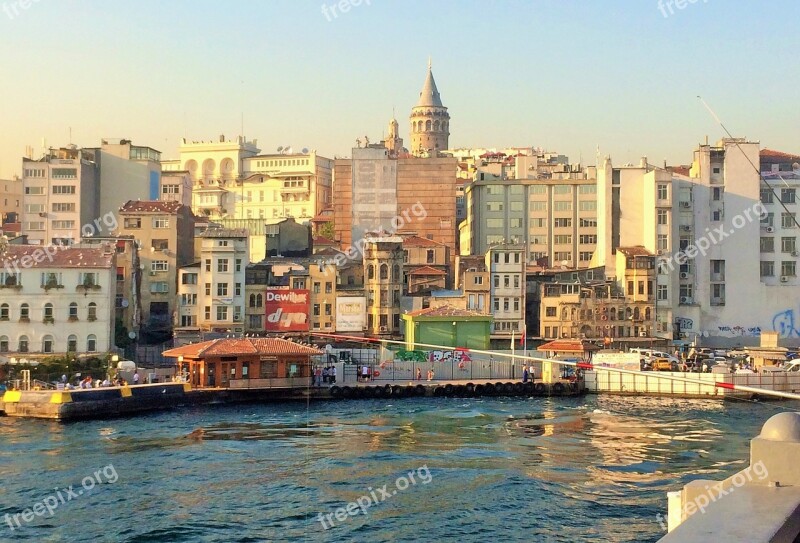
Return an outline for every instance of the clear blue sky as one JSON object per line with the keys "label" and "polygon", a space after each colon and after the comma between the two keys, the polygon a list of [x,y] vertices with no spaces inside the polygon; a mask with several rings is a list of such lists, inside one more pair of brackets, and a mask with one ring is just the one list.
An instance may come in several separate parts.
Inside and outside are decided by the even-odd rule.
{"label": "clear blue sky", "polygon": [[696,144],[707,135],[714,141],[723,133],[695,97],[701,93],[734,134],[760,140],[764,146],[800,154],[797,55],[800,50],[800,1],[699,0],[661,13],[657,0],[615,1],[540,0],[508,2],[372,0],[326,19],[321,0],[250,2],[159,0],[113,1],[39,0],[14,14],[15,0],[0,0],[0,97],[0,178],[19,172],[25,145],[40,148],[42,136],[51,147],[68,143],[69,126],[76,145],[97,146],[101,137],[122,137],[162,150],[164,158],[175,157],[179,138],[208,139],[239,134],[243,110],[245,133],[269,153],[280,145],[315,148],[324,155],[347,155],[356,138],[365,134],[378,141],[395,106],[403,137],[407,140],[408,114],[422,86],[429,54],[442,98],[452,115],[450,147],[525,145],[543,146],[593,164],[596,146],[622,164],[645,155],[653,162],[687,163]]}

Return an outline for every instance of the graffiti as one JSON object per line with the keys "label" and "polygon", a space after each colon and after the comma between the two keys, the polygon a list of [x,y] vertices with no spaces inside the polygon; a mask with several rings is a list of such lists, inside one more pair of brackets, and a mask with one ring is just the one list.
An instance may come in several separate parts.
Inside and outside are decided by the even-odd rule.
{"label": "graffiti", "polygon": [[754,327],[732,326],[718,326],[718,330],[723,333],[727,333],[725,335],[746,337],[747,336],[757,337],[761,335],[761,327],[756,326]]}
{"label": "graffiti", "polygon": [[773,330],[777,331],[780,337],[786,338],[793,337],[800,337],[800,330],[797,329],[795,323],[795,315],[794,310],[788,308],[788,310],[776,313],[773,318],[772,323]]}
{"label": "graffiti", "polygon": [[427,359],[427,354],[423,351],[409,351],[400,349],[396,354],[396,359],[402,361],[406,361],[425,362]]}
{"label": "graffiti", "polygon": [[691,319],[677,317],[675,321],[681,331],[692,330],[693,328],[693,320]]}
{"label": "graffiti", "polygon": [[435,350],[429,352],[429,356],[428,358],[430,362],[443,362],[443,363],[455,361],[457,363],[466,362],[470,362],[471,359],[468,353],[461,351],[448,351]]}

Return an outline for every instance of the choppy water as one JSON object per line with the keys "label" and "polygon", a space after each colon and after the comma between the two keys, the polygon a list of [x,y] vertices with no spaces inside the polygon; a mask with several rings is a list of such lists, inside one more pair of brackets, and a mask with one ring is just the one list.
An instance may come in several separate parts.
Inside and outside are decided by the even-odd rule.
{"label": "choppy water", "polygon": [[[714,401],[599,397],[584,398],[363,400],[306,405],[297,403],[183,409],[149,416],[68,424],[0,418],[0,515],[11,515],[0,519],[0,541],[221,542],[300,541],[457,541],[628,542],[655,541],[663,534],[655,516],[666,511],[666,493],[697,477],[720,479],[746,466],[749,442],[767,418],[791,404],[722,403]],[[318,515],[332,513],[363,496],[379,501],[366,511],[324,529]],[[56,501],[58,487],[64,500],[54,510],[17,527],[12,517],[50,496]],[[67,501],[64,488],[80,489],[85,476],[103,483]],[[386,484],[387,498],[377,490]]]}

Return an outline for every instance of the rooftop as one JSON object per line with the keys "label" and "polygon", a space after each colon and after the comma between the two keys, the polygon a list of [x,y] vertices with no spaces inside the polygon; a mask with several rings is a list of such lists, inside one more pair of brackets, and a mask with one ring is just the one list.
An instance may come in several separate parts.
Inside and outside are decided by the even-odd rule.
{"label": "rooftop", "polygon": [[111,268],[114,257],[113,249],[104,253],[103,247],[93,248],[74,248],[66,246],[12,245],[7,247],[0,257],[4,261],[13,266],[17,261],[22,268],[46,269],[69,268]]}
{"label": "rooftop", "polygon": [[315,348],[279,338],[221,338],[199,343],[187,345],[163,351],[164,356],[174,358],[180,356],[192,358],[201,358],[209,356],[232,356],[253,354],[273,356],[278,355],[320,355],[324,353]]}
{"label": "rooftop", "polygon": [[444,305],[439,307],[419,310],[407,313],[406,315],[413,317],[445,317],[449,318],[453,317],[458,318],[467,318],[472,317],[491,318],[491,316],[457,308],[449,305]]}
{"label": "rooftop", "polygon": [[444,107],[434,79],[430,65],[429,64],[427,75],[422,89],[420,93],[420,97],[415,107]]}
{"label": "rooftop", "polygon": [[120,212],[125,213],[157,213],[174,214],[178,212],[183,205],[179,202],[175,201],[141,200],[130,200],[120,207]]}
{"label": "rooftop", "polygon": [[444,247],[445,245],[436,241],[425,238],[415,235],[408,236],[403,236],[403,247],[418,247],[427,248]]}
{"label": "rooftop", "polygon": [[246,229],[236,228],[209,228],[197,235],[200,237],[207,238],[248,238],[248,232]]}
{"label": "rooftop", "polygon": [[643,246],[632,246],[630,247],[619,247],[617,250],[621,252],[626,256],[632,257],[641,256],[653,256],[653,253],[649,251]]}
{"label": "rooftop", "polygon": [[431,275],[444,276],[448,275],[446,273],[438,269],[434,268],[430,266],[422,266],[424,267],[417,268],[410,272],[410,275],[422,275],[429,276]]}

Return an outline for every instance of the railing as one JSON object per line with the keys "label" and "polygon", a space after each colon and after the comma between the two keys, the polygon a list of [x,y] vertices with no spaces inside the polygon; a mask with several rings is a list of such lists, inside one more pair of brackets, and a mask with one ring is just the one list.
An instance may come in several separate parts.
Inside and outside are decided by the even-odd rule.
{"label": "railing", "polygon": [[231,379],[228,383],[228,387],[232,389],[270,388],[306,388],[312,385],[312,377],[291,377],[289,378],[264,378],[242,379]]}

